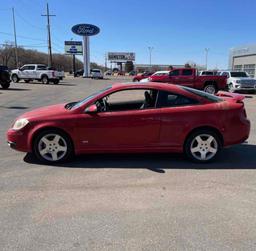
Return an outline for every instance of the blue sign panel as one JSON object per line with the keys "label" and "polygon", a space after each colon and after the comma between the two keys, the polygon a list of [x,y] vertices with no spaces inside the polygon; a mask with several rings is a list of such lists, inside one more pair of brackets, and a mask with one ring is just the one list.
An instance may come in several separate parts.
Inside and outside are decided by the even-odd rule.
{"label": "blue sign panel", "polygon": [[92,36],[98,34],[100,31],[99,27],[95,26],[96,25],[86,24],[78,24],[72,27],[72,32],[78,35],[85,36]]}

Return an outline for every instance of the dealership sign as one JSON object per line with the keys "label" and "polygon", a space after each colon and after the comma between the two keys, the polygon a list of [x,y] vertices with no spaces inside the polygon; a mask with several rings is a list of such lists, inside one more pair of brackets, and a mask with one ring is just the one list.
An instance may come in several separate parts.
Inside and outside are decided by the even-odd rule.
{"label": "dealership sign", "polygon": [[83,53],[82,41],[65,41],[65,53],[68,54],[82,55]]}
{"label": "dealership sign", "polygon": [[131,61],[135,61],[135,53],[127,52],[109,52],[108,55],[108,60],[114,62],[122,62]]}
{"label": "dealership sign", "polygon": [[95,26],[96,25],[86,24],[78,24],[72,27],[72,32],[78,35],[85,36],[92,36],[98,34],[100,31],[99,27]]}

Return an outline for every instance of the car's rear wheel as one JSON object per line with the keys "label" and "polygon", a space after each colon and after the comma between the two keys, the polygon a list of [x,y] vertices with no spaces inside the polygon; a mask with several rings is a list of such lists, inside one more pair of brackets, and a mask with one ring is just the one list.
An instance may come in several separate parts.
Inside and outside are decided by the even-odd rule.
{"label": "car's rear wheel", "polygon": [[206,86],[205,84],[204,91],[210,94],[215,94],[217,91],[217,89],[215,85],[213,84],[207,84]]}
{"label": "car's rear wheel", "polygon": [[137,79],[133,79],[133,82],[139,82],[139,80]]}
{"label": "car's rear wheel", "polygon": [[48,163],[58,163],[63,162],[67,160],[72,156],[73,150],[72,143],[68,136],[64,133],[60,131],[56,130],[46,130],[40,133],[39,134],[35,139],[33,147],[33,150],[36,156],[40,161]]}
{"label": "car's rear wheel", "polygon": [[19,78],[18,78],[17,74],[13,74],[11,78],[14,83],[18,83],[19,82]]}
{"label": "car's rear wheel", "polygon": [[188,138],[185,143],[184,149],[187,156],[188,157],[194,161],[203,163],[211,161],[215,158],[219,151],[221,146],[220,139],[219,137],[214,131],[201,129],[191,134]]}
{"label": "car's rear wheel", "polygon": [[10,83],[6,82],[8,83],[1,83],[2,88],[4,89],[8,89],[10,87]]}
{"label": "car's rear wheel", "polygon": [[49,82],[48,76],[44,75],[45,76],[42,76],[41,80],[43,84],[48,84]]}
{"label": "car's rear wheel", "polygon": [[54,85],[59,84],[60,80],[58,79],[54,80],[53,79],[53,84],[56,84]]}

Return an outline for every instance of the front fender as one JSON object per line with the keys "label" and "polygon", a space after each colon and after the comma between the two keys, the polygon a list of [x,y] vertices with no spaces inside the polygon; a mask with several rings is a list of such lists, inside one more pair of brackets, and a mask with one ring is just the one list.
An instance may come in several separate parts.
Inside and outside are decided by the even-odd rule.
{"label": "front fender", "polygon": [[27,145],[30,150],[31,151],[32,151],[33,145],[33,141],[38,132],[48,129],[57,129],[62,131],[69,135],[73,140],[74,136],[74,127],[70,126],[71,127],[64,126],[64,124],[60,122],[44,122],[46,123],[41,123],[32,127],[29,131],[27,139],[28,139]]}

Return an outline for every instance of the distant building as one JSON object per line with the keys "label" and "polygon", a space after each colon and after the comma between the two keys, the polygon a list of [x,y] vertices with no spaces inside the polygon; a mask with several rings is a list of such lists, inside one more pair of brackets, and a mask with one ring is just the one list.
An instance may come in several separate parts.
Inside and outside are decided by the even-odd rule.
{"label": "distant building", "polygon": [[[154,64],[151,65],[147,64],[135,64],[135,70],[139,72],[150,71],[154,72],[156,71],[165,70],[169,70],[170,65]],[[172,64],[173,68],[181,68],[185,66],[183,65],[173,65]]]}
{"label": "distant building", "polygon": [[229,60],[229,69],[232,70],[241,71],[245,71],[252,77],[256,77],[256,44],[252,44],[250,45],[244,45],[230,49]]}
{"label": "distant building", "polygon": [[[137,72],[152,71],[152,72],[164,70],[170,70],[170,68],[168,67],[172,66],[174,68],[183,68],[186,66],[184,65],[175,65],[171,64],[167,65],[159,64],[151,64],[153,65],[145,64],[135,64],[135,69]],[[204,70],[205,68],[205,67],[200,65],[196,65],[196,68],[199,70]],[[195,66],[190,66],[193,67]]]}

